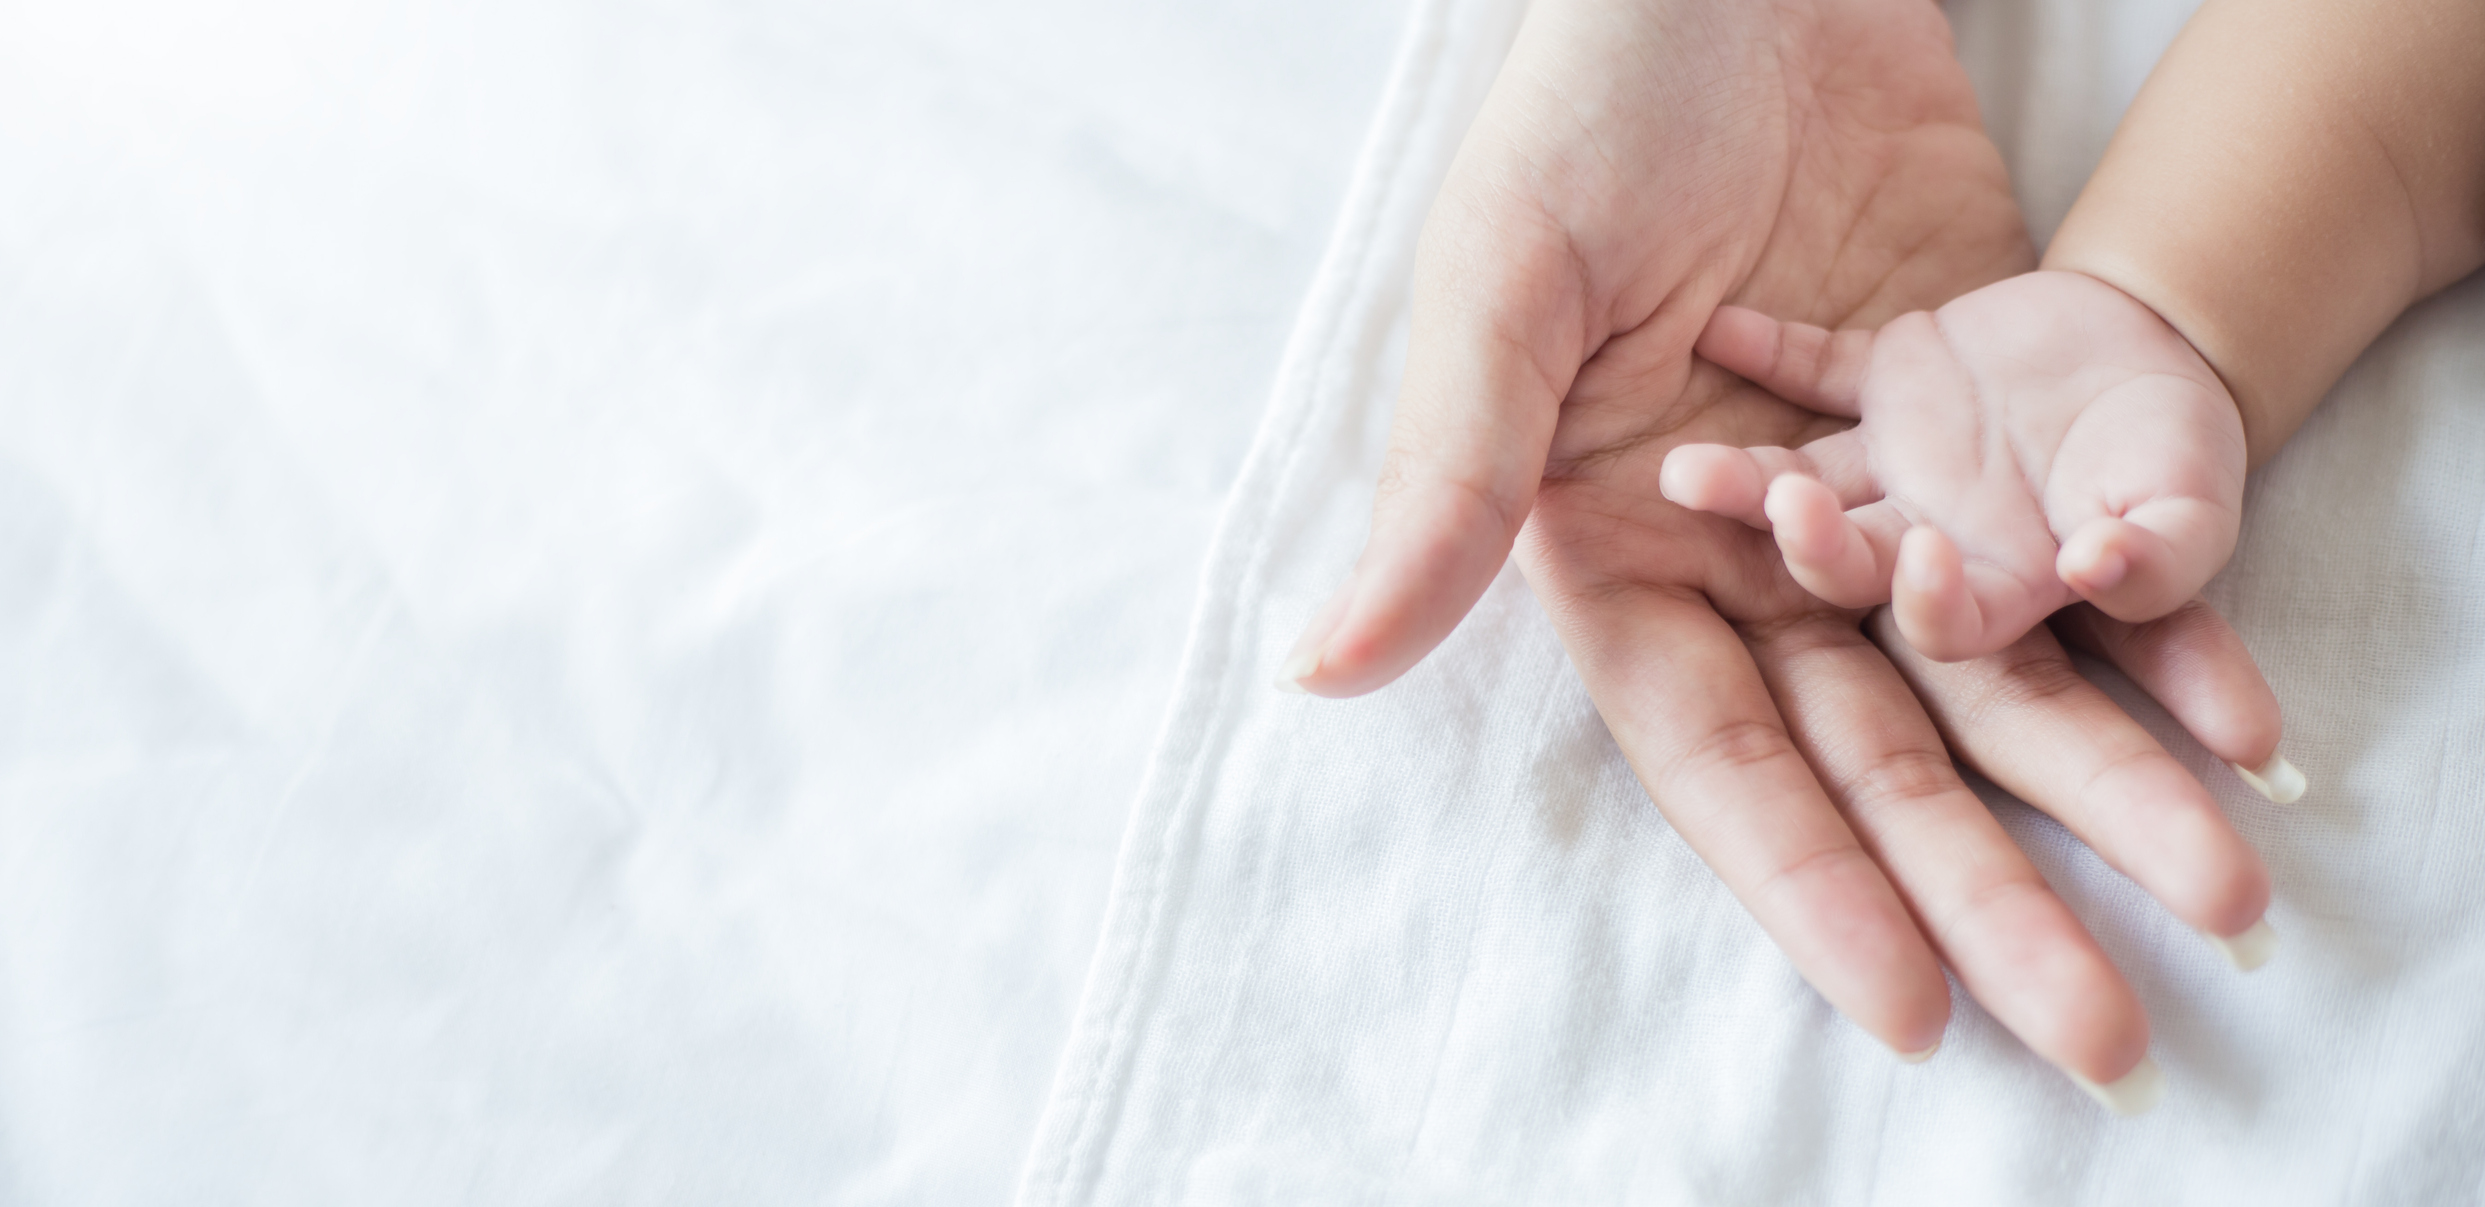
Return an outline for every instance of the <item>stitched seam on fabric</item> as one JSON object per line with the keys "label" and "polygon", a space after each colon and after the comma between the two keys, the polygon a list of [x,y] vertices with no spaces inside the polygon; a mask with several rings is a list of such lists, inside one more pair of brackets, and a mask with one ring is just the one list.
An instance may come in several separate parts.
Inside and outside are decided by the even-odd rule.
{"label": "stitched seam on fabric", "polygon": [[[1276,550],[1275,519],[1299,500],[1291,488],[1303,466],[1301,434],[1316,430],[1334,431],[1362,414],[1387,336],[1404,306],[1405,274],[1390,263],[1394,252],[1374,238],[1387,215],[1396,211],[1409,184],[1404,166],[1418,132],[1434,128],[1443,96],[1437,85],[1448,42],[1444,14],[1460,0],[1445,0],[1410,27],[1409,78],[1392,95],[1408,97],[1409,113],[1387,158],[1375,155],[1380,186],[1354,242],[1359,251],[1344,300],[1323,332],[1327,351],[1319,359],[1306,418],[1278,474],[1272,505],[1244,565],[1242,580],[1263,588],[1246,596],[1241,592],[1231,627],[1234,648],[1249,648],[1267,600],[1264,568]],[[1272,868],[1281,858],[1300,810],[1275,809],[1247,881],[1254,893],[1242,946],[1247,964],[1257,966],[1277,917],[1267,902]],[[1207,1050],[1220,1052],[1243,1008],[1239,996],[1226,996]],[[1235,686],[1250,691],[1252,678],[1245,673],[1222,693],[1220,709],[1231,703]],[[1222,722],[1207,732],[1221,749],[1234,736]],[[1201,753],[1203,769],[1221,764],[1221,750]],[[1204,815],[1194,800],[1189,809],[1194,818]]]}
{"label": "stitched seam on fabric", "polygon": [[[1086,998],[1102,994],[1104,1001],[1083,1005],[1047,1112],[1075,1100],[1066,1131],[1040,1133],[1022,1181],[1021,1202],[1062,1203],[1088,1167],[1102,1168],[1098,1126],[1124,1087],[1106,1081],[1110,1068],[1127,1058],[1136,1024],[1133,1005],[1161,940],[1174,848],[1185,823],[1197,820],[1201,784],[1215,761],[1211,747],[1233,700],[1233,650],[1259,613],[1236,602],[1236,593],[1267,560],[1271,519],[1284,508],[1300,462],[1304,434],[1323,416],[1323,403],[1343,392],[1325,389],[1340,342],[1360,329],[1351,319],[1369,291],[1377,231],[1402,187],[1403,164],[1429,106],[1443,49],[1444,12],[1454,0],[1423,0],[1412,16],[1350,191],[1344,218],[1320,264],[1304,313],[1318,333],[1303,357],[1288,356],[1261,444],[1246,461],[1202,578],[1202,600],[1176,695],[1124,849],[1147,852],[1118,873]],[[1146,848],[1138,829],[1176,764],[1182,781]],[[1116,907],[1136,898],[1140,881],[1148,885],[1136,922],[1115,926]],[[1254,493],[1261,477],[1272,477],[1263,493]]]}
{"label": "stitched seam on fabric", "polygon": [[[1493,834],[1493,851],[1474,895],[1466,952],[1453,991],[1452,1011],[1430,1064],[1428,1079],[1406,1150],[1388,1198],[1400,1202],[1409,1170],[1413,1168],[1430,1120],[1443,1066],[1468,1000],[1465,991],[1475,965],[1475,951],[1484,903],[1490,896],[1494,876],[1508,849],[1507,837],[1512,820],[1519,815],[1530,792],[1541,779],[1532,769],[1506,800]],[[1534,713],[1527,729],[1531,756],[1542,752],[1558,684],[1563,680],[1559,669],[1568,665],[1567,655],[1547,659],[1539,673]]]}

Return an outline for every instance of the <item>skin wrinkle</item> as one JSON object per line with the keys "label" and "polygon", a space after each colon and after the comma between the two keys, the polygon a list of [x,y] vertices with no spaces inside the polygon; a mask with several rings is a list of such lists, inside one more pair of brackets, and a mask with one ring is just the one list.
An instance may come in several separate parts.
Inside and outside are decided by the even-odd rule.
{"label": "skin wrinkle", "polygon": [[[1829,268],[1823,273],[1821,291],[1814,296],[1816,309],[1826,297],[1827,282],[1835,278],[1836,270],[1866,225],[1864,218],[1873,212],[1873,205],[1898,175],[1893,165],[1903,158],[1894,146],[1876,155],[1869,185],[1851,207],[1856,218],[1844,227],[1831,255]],[[1915,240],[1903,247],[1862,296],[1865,301],[1877,298],[1897,272],[1912,262],[1914,256],[1939,236],[1942,223],[1929,223]],[[1937,133],[1950,128],[1934,122],[1907,130],[1877,126],[1859,116],[1853,119],[1856,124],[1896,144],[1910,141],[1904,135]],[[1822,325],[1836,329],[1851,319],[1858,306]],[[1955,215],[1962,207],[1956,207],[1950,212]]]}
{"label": "skin wrinkle", "polygon": [[2150,305],[2198,350],[2237,401],[2255,462],[2274,453],[2370,341],[2420,295],[2476,270],[2485,251],[2463,235],[2464,215],[2485,203],[2485,142],[2466,136],[2485,113],[2485,10],[2470,0],[2411,0],[2380,7],[2297,0],[2208,0],[2151,76],[2047,255],[2048,266],[2088,272]]}
{"label": "skin wrinkle", "polygon": [[2033,881],[2015,875],[2002,875],[1981,884],[1953,906],[1925,919],[1933,933],[1934,943],[1946,953],[1959,947],[1954,937],[1968,929],[1971,919],[1992,916],[1994,903],[2007,899],[2037,897],[2040,907],[2050,892],[2040,879]]}
{"label": "skin wrinkle", "polygon": [[[1873,182],[1855,208],[1857,219],[1846,224],[1830,254],[1828,264],[1822,275],[1823,284],[1813,303],[1816,311],[1823,307],[1827,289],[1827,282],[1836,278],[1840,265],[1846,261],[1864,227],[1863,216],[1872,212],[1873,204],[1891,183],[1888,164],[1895,156],[1881,156],[1880,170],[1873,173]],[[1903,251],[1901,257],[1893,259],[1863,293],[1866,298],[1876,296],[1905,262]],[[1921,248],[1925,241],[1919,239],[1915,248]]]}
{"label": "skin wrinkle", "polygon": [[[1846,357],[1866,364],[1857,398],[1869,407],[1856,437],[1831,442],[1841,455],[1862,449],[1861,476],[1836,483],[1843,522],[1808,484],[1793,512],[1770,513],[1801,527],[1777,532],[1779,546],[1804,569],[1801,579],[1841,604],[1864,605],[1897,596],[1913,637],[1945,660],[1988,654],[2078,595],[2056,575],[2065,547],[2096,518],[2121,518],[2147,531],[2102,524],[2087,534],[2108,549],[2123,543],[2141,571],[2097,598],[2125,615],[2152,616],[2194,593],[2208,572],[2190,568],[2232,547],[2242,485],[2234,422],[2197,356],[2140,305],[2103,285],[2066,273],[2039,273],[2008,280],[1931,311],[1914,311],[1885,328],[1852,333],[1870,351]],[[1754,505],[1752,478],[1797,469],[1809,448],[1707,449],[1666,467],[1675,499],[1770,530]],[[1703,352],[1797,398],[1811,398],[1821,383],[1780,377],[1798,346],[1810,356],[1843,334],[1805,325],[1799,333],[1761,311],[1749,311],[1702,335]],[[1952,540],[1928,542],[1966,571],[1964,597],[1956,584],[1933,596],[1914,595],[1886,562],[1900,528],[1947,528]],[[2085,359],[2086,345],[2119,340],[2129,358],[2094,366]],[[2157,436],[2137,459],[2120,450],[2125,424]],[[1847,395],[1821,399],[1824,411],[1846,412]],[[1862,562],[1858,525],[1878,564]]]}
{"label": "skin wrinkle", "polygon": [[[1822,869],[1851,867],[1860,860],[1876,878],[1880,870],[1858,844],[1850,842],[1843,844],[1825,844],[1782,865],[1754,884],[1750,894],[1755,900],[1769,901],[1785,893],[1795,893],[1800,885],[1833,879]],[[1790,744],[1786,753],[1794,754]]]}
{"label": "skin wrinkle", "polygon": [[[2116,496],[2118,508],[2106,512],[2114,518],[2124,518],[2132,511],[2151,503],[2171,501],[2190,501],[2210,504],[2223,514],[2231,514],[2231,509],[2215,500],[2166,489],[2151,492],[2135,499],[2128,496]],[[2163,380],[2193,391],[2200,391],[2199,382],[2172,373],[2152,372],[2135,375],[2114,387],[2114,392],[2125,390],[2144,382]],[[2069,436],[2096,415],[2092,410],[2079,416],[2055,443],[2052,453],[2045,458],[2045,477],[2051,478],[2055,461],[2070,442]],[[2052,518],[2048,513],[2048,526],[2058,544],[2069,539],[2073,532],[2053,527]]]}
{"label": "skin wrinkle", "polygon": [[2407,219],[2410,238],[2413,245],[2408,284],[2401,305],[2412,304],[2425,282],[2425,267],[2430,261],[2427,254],[2425,227],[2412,184],[2388,142],[2352,101],[2340,107],[2388,168],[2391,181]]}
{"label": "skin wrinkle", "polygon": [[[1731,395],[1721,397],[1708,406],[1664,408],[1643,425],[1625,435],[1606,440],[1582,452],[1548,460],[1547,476],[1582,480],[1615,461],[1711,417],[1716,410],[1731,401]],[[1709,298],[1708,306],[1715,302],[1706,280],[1696,274],[1671,293],[1641,325],[1612,339],[1582,366],[1579,379],[1589,379],[1591,367],[1612,363],[1604,359],[1607,350],[1681,309],[1674,304],[1686,292]],[[1630,391],[1616,391],[1613,400],[1587,403],[1565,399],[1564,410],[1631,404]],[[1691,374],[1688,357],[1685,364],[1652,364],[1645,373],[1629,375],[1632,379],[1662,372]],[[1628,407],[1634,411],[1648,411],[1644,396]]]}
{"label": "skin wrinkle", "polygon": [[2196,600],[2183,606],[2159,623],[2145,629],[2100,625],[2085,619],[2083,628],[2117,663],[2128,661],[2178,666],[2190,660],[2182,655],[2210,643],[2217,630],[2211,627],[2215,613],[2204,603]]}
{"label": "skin wrinkle", "polygon": [[[2112,794],[2102,792],[2100,786],[2110,779],[2137,765],[2150,765],[2173,760],[2161,749],[2141,747],[2127,752],[2092,770],[2072,796],[2081,804],[2074,814],[2087,820],[2085,824],[2074,829],[2107,828],[2094,825],[2100,820],[2125,811],[2136,810],[2136,802],[2115,799]],[[2108,862],[2123,870],[2103,847],[2098,853],[2108,856]]]}
{"label": "skin wrinkle", "polygon": [[[1565,91],[1542,79],[1531,80],[1538,95],[1555,103],[1569,116],[1575,131],[1582,137],[1602,168],[1605,179],[1621,179],[1624,175],[1619,164],[1603,144],[1598,129]],[[1586,270],[1586,263],[1583,257],[1579,259],[1582,280],[1591,279]],[[1568,178],[1571,173],[1563,173],[1561,178]],[[1547,138],[1548,145],[1555,142]]]}
{"label": "skin wrinkle", "polygon": [[1659,779],[1676,784],[1693,777],[1723,771],[1735,771],[1762,765],[1774,765],[1798,756],[1787,732],[1780,726],[1754,718],[1728,720],[1675,749]]}
{"label": "skin wrinkle", "polygon": [[[1939,237],[1937,226],[1928,225],[1920,237],[1904,247],[1864,294],[1864,301],[1839,318],[1837,325],[1822,324],[1835,331],[1881,296],[1902,269],[1912,263],[1914,257]],[[1833,257],[1833,263],[1844,257],[1862,225],[1859,221],[1849,227]],[[1876,199],[1887,179],[1886,175],[1875,187],[1872,196]]]}
{"label": "skin wrinkle", "polygon": [[1833,793],[1833,802],[1850,813],[1876,814],[1895,811],[1965,789],[1946,750],[1937,752],[1917,745],[1879,753],[1871,762],[1841,778],[1843,791]]}
{"label": "skin wrinkle", "polygon": [[[2007,425],[2003,425],[1998,438],[2009,454],[2006,459],[2017,479],[2021,494],[2033,500],[2043,499],[2037,482],[2031,478],[2023,454]],[[1977,444],[1981,448],[1993,442],[1986,432],[1987,406],[1983,405],[1986,386],[1971,368],[1967,375],[1978,404],[1968,408],[1978,426]],[[1964,563],[1973,562],[2001,571],[2024,589],[2041,591],[2016,569],[1962,547],[1957,549]],[[1932,312],[1933,327],[1951,356],[1964,367],[1971,363],[1960,351],[1954,336],[1938,309]],[[1922,510],[1910,514],[1911,521],[1921,522]],[[1985,457],[1989,465],[1991,458],[1989,448]]]}
{"label": "skin wrinkle", "polygon": [[[2154,794],[2143,796],[2112,790],[2117,780],[2145,785],[2162,781],[2180,785],[2191,781],[2180,765],[2155,744],[2142,738],[2088,775],[2071,795],[2068,808],[2045,807],[2045,811],[2058,819],[2113,867],[2129,876],[2132,870],[2116,845],[2099,839],[2151,834],[2163,839],[2173,837],[2166,827],[2179,823],[2191,841],[2216,841],[2214,832],[2201,829],[2207,819],[2197,807],[2160,808],[2153,805],[2177,805]],[[2179,912],[2201,917],[2223,913],[2232,883],[2210,896],[2187,897],[2192,908]],[[1979,708],[2025,708],[2025,702],[1985,690]],[[2087,695],[2094,692],[2073,672],[2057,682],[2066,695]],[[1944,738],[1955,747],[1959,740],[1944,727]],[[2193,795],[2182,804],[2196,807],[2203,798]],[[2000,779],[2005,790],[2017,790],[2005,775]],[[1990,722],[1979,716],[1977,724],[1990,729]],[[2059,716],[2062,708],[2041,710]],[[2152,776],[2150,767],[2164,774]],[[2223,827],[2222,817],[2213,824]]]}
{"label": "skin wrinkle", "polygon": [[[1961,714],[1960,732],[1994,728],[1991,722],[2002,711],[2044,713],[2061,712],[2060,705],[2082,693],[2089,685],[2067,659],[2029,657],[2014,653],[2017,647],[1994,656],[2002,660],[1993,674],[1978,677],[1971,700],[1953,708]],[[1955,747],[1961,743],[1954,738],[1951,743]]]}
{"label": "skin wrinkle", "polygon": [[[1936,134],[1946,129],[1962,130],[1974,139],[1982,140],[1981,126],[1971,129],[1932,122],[1878,124],[1871,120],[1877,108],[1859,104],[1830,111],[1830,121],[1844,119],[1878,137],[1867,184],[1860,197],[1849,195],[1847,209],[1855,216],[1842,228],[1813,295],[1809,313],[1834,330],[1851,321],[1855,313],[1879,298],[1897,272],[1913,262],[1914,256],[1939,236],[1943,223],[1929,224],[1921,235],[1892,258],[1871,286],[1861,291],[1859,301],[1835,316],[1823,314],[1837,270],[1873,212],[1873,204],[1897,175],[1892,165],[1902,157],[1898,146],[1914,141],[1908,136]],[[1811,86],[1811,73],[1795,72],[1786,77],[1801,84],[1807,93],[1836,95],[1849,100],[1859,96],[1880,99],[1881,90],[1867,87],[1848,90]],[[1797,126],[1790,129],[1789,160],[1800,166],[1809,162],[1804,155],[1809,127]],[[1801,171],[1790,173],[1787,190],[1781,192],[1779,211],[1790,208],[1794,181]],[[1819,105],[1797,105],[1796,112],[1806,116]],[[1832,180],[1844,181],[1844,173],[1831,173]],[[1964,209],[1962,203],[1950,212],[1954,215]]]}
{"label": "skin wrinkle", "polygon": [[[1818,277],[1824,283],[1815,290],[1815,310],[1826,308],[1828,282],[1865,231],[1872,228],[1873,204],[1894,179],[1892,165],[1903,158],[1895,148],[1876,147],[1862,201],[1853,207],[1853,217],[1843,225],[1831,255],[1831,267]],[[1549,466],[1549,472],[1574,477],[1593,471],[1600,462],[1619,459],[1687,426],[1699,416],[1695,413],[1671,421],[1661,420],[1620,439],[1609,441],[1600,447],[1562,460],[1557,466]],[[1941,233],[1942,223],[1930,223],[1898,253],[1861,293],[1866,302],[1879,297],[1902,270]],[[1793,206],[1793,183],[1804,174],[1806,127],[1798,122],[1789,124],[1789,157],[1799,168],[1787,174],[1778,205],[1782,211]],[[1829,418],[1825,431],[1806,430],[1806,441],[1851,426],[1851,421]],[[1859,121],[1863,127],[1880,135],[1897,128]],[[1656,321],[1664,315],[1663,304],[1638,326]],[[1849,305],[1839,321],[1852,316],[1864,303]],[[1782,221],[1773,230],[1771,244],[1776,241],[1776,232],[1792,228]],[[1604,348],[1632,333],[1628,329],[1605,343]],[[1963,212],[1964,201],[1955,203],[1949,213]],[[1774,45],[1768,47],[1773,56],[1783,54],[1782,49]],[[1802,115],[1805,107],[1797,105],[1795,110]],[[1925,128],[1935,130],[1948,128],[1936,125]]]}

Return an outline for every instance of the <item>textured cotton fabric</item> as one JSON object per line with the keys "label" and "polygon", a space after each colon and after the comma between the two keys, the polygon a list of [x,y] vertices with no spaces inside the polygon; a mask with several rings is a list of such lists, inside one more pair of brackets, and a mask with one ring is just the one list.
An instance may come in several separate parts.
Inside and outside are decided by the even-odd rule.
{"label": "textured cotton fabric", "polygon": [[[2485,722],[2485,561],[2485,282],[2469,281],[2394,326],[2281,457],[2252,480],[2243,544],[2211,592],[2274,680],[2312,793],[2289,807],[2258,798],[2112,671],[2088,668],[2210,786],[2273,869],[2278,958],[2248,978],[2048,819],[1986,787],[1987,800],[2140,991],[2172,1091],[2154,1115],[2111,1118],[1961,996],[1941,1053],[1911,1068],[1832,1013],[1655,812],[1620,757],[1522,580],[1509,570],[1442,650],[1393,687],[1352,703],[1279,695],[1266,686],[1287,645],[1357,550],[1403,350],[1410,257],[1423,209],[1507,44],[1518,4],[1442,0],[1422,6],[1273,403],[1221,529],[1168,732],[1132,819],[1086,1003],[1032,1159],[1021,1204],[1548,1203],[2466,1203],[2485,1198]],[[2183,10],[2060,4],[1952,10],[2039,236],[2058,222]]]}
{"label": "textured cotton fabric", "polygon": [[1008,1202],[1085,974],[1120,835],[1171,688],[1201,560],[1388,73],[1397,4],[920,4],[82,0],[0,7],[0,1204],[81,1204],[988,1204]]}
{"label": "textured cotton fabric", "polygon": [[[2045,820],[1995,793],[1994,806],[2141,989],[2172,1092],[2144,1121],[2108,1119],[1963,1000],[1939,1058],[1906,1069],[1824,1006],[1646,802],[1515,575],[1405,683],[1351,704],[1268,691],[1277,656],[1356,551],[1403,350],[1405,285],[1420,216],[1520,17],[1518,0],[1254,4],[970,3],[0,0],[0,1203],[181,1204],[2471,1203],[2485,1197],[2484,648],[2474,599],[2485,576],[2485,287],[2467,283],[2397,325],[2281,458],[2254,478],[2243,547],[2213,591],[2276,681],[2313,793],[2283,809],[2248,793],[2109,672],[2099,675],[2214,787],[2277,876],[2278,959],[2247,980]],[[2057,224],[2185,5],[1976,0],[1950,9],[2037,234]]]}

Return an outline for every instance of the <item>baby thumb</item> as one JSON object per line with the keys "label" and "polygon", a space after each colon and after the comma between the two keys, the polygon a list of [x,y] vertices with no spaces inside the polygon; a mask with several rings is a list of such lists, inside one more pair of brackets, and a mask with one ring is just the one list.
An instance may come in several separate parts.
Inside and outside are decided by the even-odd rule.
{"label": "baby thumb", "polygon": [[2101,517],[2084,522],[2059,549],[2056,572],[2067,587],[2111,617],[2128,622],[2145,622],[2170,614],[2188,603],[2232,555],[2240,519],[2231,511],[2194,498],[2174,498],[2147,502],[2119,517]]}

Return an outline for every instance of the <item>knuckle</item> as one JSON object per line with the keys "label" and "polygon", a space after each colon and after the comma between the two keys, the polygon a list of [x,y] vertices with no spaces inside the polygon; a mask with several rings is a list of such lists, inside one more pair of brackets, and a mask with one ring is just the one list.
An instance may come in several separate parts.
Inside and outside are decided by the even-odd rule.
{"label": "knuckle", "polygon": [[2005,660],[1988,682],[1983,711],[1990,713],[2052,710],[2073,702],[2093,689],[2068,659],[2050,652],[2019,654],[2006,651],[2000,656]]}
{"label": "knuckle", "polygon": [[1409,463],[1436,459],[1422,452],[1393,452],[1383,463],[1376,490],[1375,515],[1382,523],[1447,519],[1454,531],[1471,532],[1491,531],[1506,536],[1516,533],[1526,519],[1533,500],[1510,497],[1508,492],[1455,473],[1428,472]]}
{"label": "knuckle", "polygon": [[[2146,802],[2161,813],[2169,808],[2196,806],[2178,787],[2190,777],[2172,757],[2152,744],[2125,751],[2094,766],[2070,798],[2092,825],[2106,825],[2128,817]],[[2134,790],[2152,785],[2177,789],[2171,792],[2150,792]]]}
{"label": "knuckle", "polygon": [[1768,764],[1794,755],[1791,742],[1782,729],[1763,721],[1744,719],[1724,723],[1699,736],[1684,749],[1676,761],[1685,774],[1740,770]]}
{"label": "knuckle", "polygon": [[1931,917],[1929,922],[1938,940],[1956,950],[1974,947],[1970,932],[1980,925],[1990,921],[2006,932],[2012,921],[2024,916],[2031,904],[2030,895],[2051,893],[2038,882],[2016,876],[1999,876],[1977,885],[1950,906]]}
{"label": "knuckle", "polygon": [[1859,860],[1869,868],[1870,858],[1858,847],[1851,844],[1818,847],[1787,862],[1772,872],[1754,890],[1755,899],[1767,900],[1789,895],[1799,897],[1816,892],[1823,896],[1836,890],[1836,882],[1845,880],[1856,872],[1856,865]]}
{"label": "knuckle", "polygon": [[1923,748],[1912,748],[1881,756],[1837,786],[1848,810],[1866,815],[1916,805],[1941,798],[1964,787],[1947,752]]}

